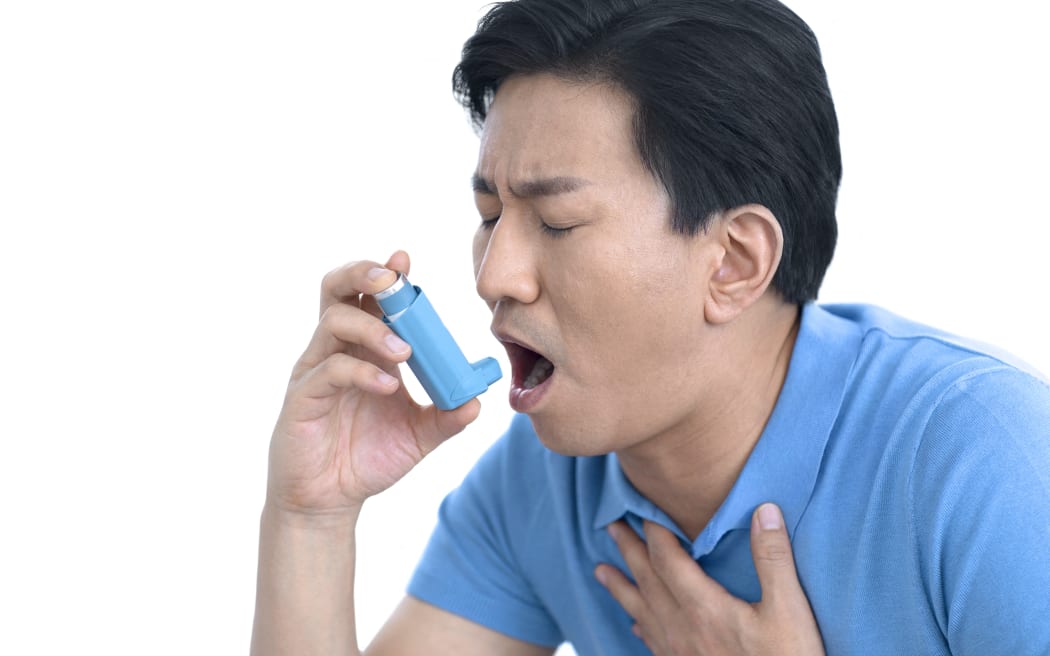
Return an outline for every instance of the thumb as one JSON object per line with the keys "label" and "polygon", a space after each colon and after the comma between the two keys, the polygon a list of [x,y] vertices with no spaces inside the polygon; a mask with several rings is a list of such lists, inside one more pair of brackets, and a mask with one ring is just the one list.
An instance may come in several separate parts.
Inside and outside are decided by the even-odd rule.
{"label": "thumb", "polygon": [[751,546],[752,556],[761,588],[763,603],[769,602],[774,605],[790,602],[800,596],[805,597],[798,579],[790,543],[782,513],[775,504],[766,503],[759,506],[753,514],[751,528]]}
{"label": "thumb", "polygon": [[385,268],[405,274],[407,276],[410,272],[410,259],[408,253],[402,250],[399,250],[394,252],[385,264]]}

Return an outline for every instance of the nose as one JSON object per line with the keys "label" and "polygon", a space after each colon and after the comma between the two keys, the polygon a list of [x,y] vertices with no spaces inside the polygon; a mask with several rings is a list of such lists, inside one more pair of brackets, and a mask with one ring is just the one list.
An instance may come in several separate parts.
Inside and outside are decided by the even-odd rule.
{"label": "nose", "polygon": [[476,252],[476,291],[492,308],[500,301],[511,300],[524,304],[531,303],[538,298],[540,291],[536,265],[536,246],[527,234],[527,229],[520,217],[505,212],[488,234],[479,234]]}

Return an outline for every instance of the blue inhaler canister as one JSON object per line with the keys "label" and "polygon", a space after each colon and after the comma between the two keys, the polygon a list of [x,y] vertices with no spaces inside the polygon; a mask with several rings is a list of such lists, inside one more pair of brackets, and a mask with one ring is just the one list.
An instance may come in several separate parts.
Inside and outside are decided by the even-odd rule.
{"label": "blue inhaler canister", "polygon": [[489,385],[503,377],[498,362],[490,356],[472,364],[468,362],[420,288],[410,284],[402,273],[394,284],[374,296],[384,315],[383,320],[405,341],[412,347],[412,354],[408,361],[409,366],[435,405],[442,410],[450,410],[458,407],[487,390]]}

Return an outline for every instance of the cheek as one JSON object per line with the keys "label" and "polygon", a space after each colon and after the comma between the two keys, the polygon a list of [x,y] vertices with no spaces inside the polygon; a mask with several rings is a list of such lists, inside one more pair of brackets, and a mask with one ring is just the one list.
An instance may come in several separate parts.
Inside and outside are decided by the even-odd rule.
{"label": "cheek", "polygon": [[[576,299],[562,314],[571,318],[567,336],[577,351],[589,354],[584,360],[588,376],[641,379],[663,376],[670,369],[678,369],[703,328],[702,312],[703,286],[672,248],[658,253],[622,252],[578,278],[580,287],[572,297]],[[593,294],[594,288],[603,290],[601,294]]]}

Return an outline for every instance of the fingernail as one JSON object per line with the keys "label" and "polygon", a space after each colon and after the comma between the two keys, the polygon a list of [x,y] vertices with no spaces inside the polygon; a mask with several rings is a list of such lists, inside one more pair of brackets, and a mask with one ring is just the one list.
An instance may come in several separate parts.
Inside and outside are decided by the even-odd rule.
{"label": "fingernail", "polygon": [[380,371],[376,376],[376,380],[381,384],[385,386],[389,386],[395,384],[397,381],[397,379],[390,375],[384,372]]}
{"label": "fingernail", "polygon": [[392,271],[385,268],[380,267],[376,267],[371,269],[367,273],[367,278],[372,281],[376,281]]}
{"label": "fingernail", "polygon": [[409,350],[409,345],[394,334],[388,334],[384,339],[385,344],[390,351],[395,354],[400,354]]}
{"label": "fingernail", "polygon": [[758,512],[758,517],[760,528],[767,531],[772,530],[780,530],[783,526],[783,521],[782,516],[777,506],[771,503],[767,503],[759,507]]}

